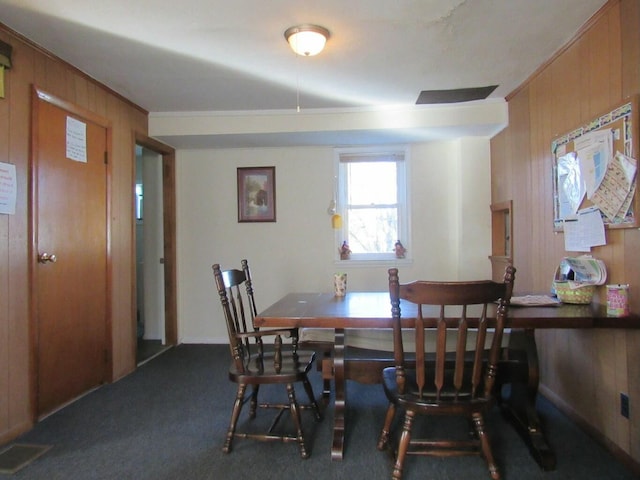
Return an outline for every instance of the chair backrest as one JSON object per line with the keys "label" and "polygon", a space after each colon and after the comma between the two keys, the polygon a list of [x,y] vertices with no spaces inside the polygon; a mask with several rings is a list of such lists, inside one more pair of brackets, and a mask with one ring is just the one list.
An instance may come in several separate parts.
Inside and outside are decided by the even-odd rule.
{"label": "chair backrest", "polygon": [[250,337],[243,334],[259,330],[253,326],[253,319],[257,313],[250,271],[247,260],[243,259],[241,263],[242,269],[231,269],[222,271],[219,264],[213,264],[215,282],[226,321],[231,354],[239,372],[244,370],[245,360],[250,357],[253,349],[257,349],[257,353],[262,353],[262,342],[260,337]]}
{"label": "chair backrest", "polygon": [[[407,369],[412,367],[415,359],[417,394],[437,402],[479,398],[490,395],[493,388],[502,340],[502,336],[513,287],[515,268],[508,266],[502,283],[486,280],[481,281],[451,282],[416,281],[400,285],[397,268],[389,269],[389,287],[394,323],[394,355],[398,388],[404,393]],[[409,304],[414,304],[417,310],[415,328],[415,355],[410,364],[406,361],[400,322],[404,305],[408,310]],[[425,329],[435,329],[436,339],[435,353],[426,340]],[[447,336],[455,335],[455,351],[447,351]],[[475,333],[475,345],[469,348],[468,333]],[[491,312],[495,312],[495,318],[488,318]],[[486,343],[490,343],[490,348],[486,349]]]}

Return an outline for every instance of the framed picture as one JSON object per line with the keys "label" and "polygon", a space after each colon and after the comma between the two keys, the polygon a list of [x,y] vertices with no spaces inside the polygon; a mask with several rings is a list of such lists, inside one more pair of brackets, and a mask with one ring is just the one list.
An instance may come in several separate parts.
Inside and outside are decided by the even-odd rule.
{"label": "framed picture", "polygon": [[237,167],[238,216],[238,222],[276,222],[276,200],[275,177],[275,167]]}

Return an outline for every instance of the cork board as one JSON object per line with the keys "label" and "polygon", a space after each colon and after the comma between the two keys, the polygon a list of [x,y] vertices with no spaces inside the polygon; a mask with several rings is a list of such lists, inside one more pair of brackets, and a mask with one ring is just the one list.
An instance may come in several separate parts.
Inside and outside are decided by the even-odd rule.
{"label": "cork board", "polygon": [[638,95],[619,104],[588,122],[553,140],[551,144],[553,159],[554,230],[563,232],[565,222],[575,220],[579,212],[590,207],[599,210],[606,228],[637,228],[640,224],[640,205],[637,192],[638,188],[637,162],[638,120]]}

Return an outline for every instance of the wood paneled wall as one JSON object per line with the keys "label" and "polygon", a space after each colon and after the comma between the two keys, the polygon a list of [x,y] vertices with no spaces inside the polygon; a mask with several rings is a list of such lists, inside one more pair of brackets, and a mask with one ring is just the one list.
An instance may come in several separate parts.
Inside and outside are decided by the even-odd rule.
{"label": "wood paneled wall", "polygon": [[[610,0],[569,44],[509,97],[509,127],[492,139],[492,203],[513,200],[514,263],[517,268],[516,292],[548,292],[558,263],[562,257],[577,252],[565,252],[563,234],[553,232],[552,176],[551,139],[582,124],[640,90],[640,0]],[[640,330],[558,331],[536,331],[541,365],[541,390],[558,405],[571,414],[634,466],[640,465]],[[637,228],[607,231],[607,246],[593,248],[592,254],[606,263],[610,283],[630,283],[631,310],[640,314],[640,232]],[[629,394],[631,415],[628,420],[620,415],[620,392]],[[640,135],[639,125],[634,125],[634,135]],[[604,286],[598,295],[604,302]],[[633,157],[640,159],[639,151]]]}
{"label": "wood paneled wall", "polygon": [[0,444],[4,443],[32,426],[29,308],[28,245],[30,241],[28,192],[29,172],[31,104],[31,88],[35,85],[52,94],[109,119],[112,123],[113,154],[111,190],[112,202],[111,246],[113,266],[112,280],[113,284],[112,310],[113,380],[117,379],[135,369],[135,327],[133,275],[134,270],[133,215],[134,131],[147,135],[147,112],[127,101],[59,59],[49,54],[0,24],[0,39],[13,46],[13,68],[5,72],[5,98],[0,100],[0,161],[15,164],[17,172],[17,203],[15,215],[0,215]]}

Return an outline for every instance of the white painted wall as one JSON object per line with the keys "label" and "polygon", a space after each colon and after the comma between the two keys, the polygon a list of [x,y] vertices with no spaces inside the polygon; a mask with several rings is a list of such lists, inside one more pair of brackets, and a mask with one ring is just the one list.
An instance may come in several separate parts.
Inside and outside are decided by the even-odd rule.
{"label": "white painted wall", "polygon": [[[372,267],[350,267],[334,263],[334,252],[338,247],[326,210],[332,195],[334,168],[334,153],[332,147],[298,148],[182,150],[177,151],[177,168],[178,326],[179,341],[185,343],[227,343],[226,331],[210,265],[220,263],[223,269],[240,266],[240,259],[247,258],[252,271],[258,309],[265,308],[290,291],[331,291],[334,271],[348,272],[348,289],[352,291],[387,290],[387,265]],[[411,153],[412,264],[399,266],[401,282],[419,279],[437,279],[448,280],[490,278],[490,163],[488,139],[467,138],[451,141],[411,145]],[[277,223],[237,223],[236,168],[240,166],[276,166]]]}
{"label": "white painted wall", "polygon": [[459,150],[458,154],[459,168],[457,185],[460,189],[460,200],[456,209],[459,224],[458,231],[458,276],[460,280],[471,280],[476,279],[484,272],[487,278],[491,278],[491,270],[488,258],[491,252],[491,214],[490,210],[491,196],[491,182],[490,143],[484,139],[478,138],[465,138],[458,141]]}

